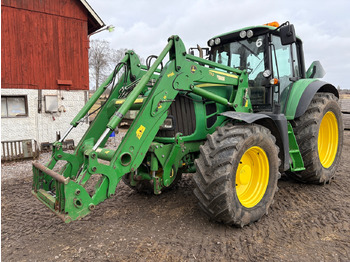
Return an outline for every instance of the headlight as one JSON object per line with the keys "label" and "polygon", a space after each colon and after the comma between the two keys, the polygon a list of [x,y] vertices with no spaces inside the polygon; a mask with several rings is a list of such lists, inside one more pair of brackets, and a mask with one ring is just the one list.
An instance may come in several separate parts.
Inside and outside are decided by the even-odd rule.
{"label": "headlight", "polygon": [[266,69],[263,73],[263,75],[265,78],[269,78],[271,75],[271,71],[268,69]]}
{"label": "headlight", "polygon": [[163,129],[170,130],[174,130],[174,121],[173,116],[168,116],[165,120],[163,124],[160,127],[161,130],[165,130]]}
{"label": "headlight", "polygon": [[241,38],[245,38],[247,34],[247,32],[245,31],[241,31],[239,35]]}
{"label": "headlight", "polygon": [[214,39],[209,40],[209,43],[208,43],[210,47],[214,46]]}
{"label": "headlight", "polygon": [[216,38],[215,40],[215,44],[218,45],[221,43],[221,39],[220,38]]}
{"label": "headlight", "polygon": [[253,31],[252,30],[248,30],[247,33],[247,37],[250,38],[253,36]]}

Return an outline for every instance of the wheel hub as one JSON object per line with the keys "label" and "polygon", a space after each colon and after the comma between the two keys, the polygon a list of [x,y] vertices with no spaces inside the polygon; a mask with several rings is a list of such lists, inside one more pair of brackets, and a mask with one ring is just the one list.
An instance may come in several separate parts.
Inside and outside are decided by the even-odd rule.
{"label": "wheel hub", "polygon": [[260,202],[264,195],[268,185],[269,177],[269,163],[268,158],[264,150],[259,147],[255,146],[248,149],[243,155],[238,166],[236,173],[236,190],[237,196],[240,202],[244,207],[248,208],[252,208]]}
{"label": "wheel hub", "polygon": [[335,159],[338,148],[338,124],[337,119],[334,113],[329,110],[324,116],[321,122],[319,130],[318,139],[318,150],[319,158],[321,163],[324,168],[329,168],[333,163]]}
{"label": "wheel hub", "polygon": [[246,185],[250,182],[252,174],[251,175],[252,170],[251,172],[251,167],[248,165],[244,165],[241,169],[238,175],[238,180],[241,185]]}

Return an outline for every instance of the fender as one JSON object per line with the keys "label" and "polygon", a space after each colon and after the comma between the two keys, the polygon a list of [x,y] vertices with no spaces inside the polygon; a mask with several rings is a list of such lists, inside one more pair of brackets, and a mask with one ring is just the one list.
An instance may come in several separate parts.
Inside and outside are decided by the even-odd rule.
{"label": "fender", "polygon": [[290,165],[289,160],[290,160],[289,153],[289,145],[288,132],[287,121],[286,117],[282,114],[276,114],[268,113],[264,114],[258,113],[244,113],[232,111],[229,111],[219,114],[226,117],[230,119],[242,121],[249,124],[254,123],[261,125],[269,129],[274,136],[275,136],[277,145],[280,149],[280,157],[283,164],[280,168],[281,172],[289,169]]}
{"label": "fender", "polygon": [[286,116],[287,120],[292,120],[299,117],[304,114],[312,100],[314,96],[317,92],[327,92],[332,93],[339,98],[339,94],[337,89],[332,85],[326,82],[315,79],[301,79],[294,83],[290,92],[286,107],[284,111]]}

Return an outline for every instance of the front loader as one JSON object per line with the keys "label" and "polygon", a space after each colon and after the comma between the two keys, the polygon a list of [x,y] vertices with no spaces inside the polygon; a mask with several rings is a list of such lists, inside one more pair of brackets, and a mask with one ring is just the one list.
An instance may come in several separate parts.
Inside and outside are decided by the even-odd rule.
{"label": "front loader", "polygon": [[[315,62],[305,71],[302,42],[295,34],[293,25],[287,22],[280,26],[276,23],[240,29],[209,39],[207,49],[197,48],[201,57],[188,54],[182,41],[178,36],[171,36],[165,48],[152,64],[142,65],[134,51],[129,51],[106,80],[72,121],[69,128],[62,138],[54,143],[52,157],[46,165],[37,162],[33,162],[33,194],[66,222],[79,219],[90,213],[96,205],[113,196],[121,179],[130,187],[139,192],[152,192],[157,195],[175,185],[181,178],[182,173],[193,173],[194,193],[202,210],[210,217],[226,224],[242,226],[254,222],[267,213],[277,188],[277,182],[282,172],[302,182],[327,183],[333,178],[340,159],[343,137],[343,126],[338,102],[339,94],[333,85],[316,79],[323,76],[319,62]],[[107,88],[111,89],[108,99],[101,107],[98,114],[72,154],[63,152],[62,143],[69,134],[86,116],[93,105]],[[116,150],[104,147],[108,138],[117,128],[129,110],[138,110],[138,114]],[[64,165],[59,171],[53,171],[56,164],[63,161]],[[203,50],[207,52],[207,59],[203,58]],[[118,72],[124,72],[118,80]]]}

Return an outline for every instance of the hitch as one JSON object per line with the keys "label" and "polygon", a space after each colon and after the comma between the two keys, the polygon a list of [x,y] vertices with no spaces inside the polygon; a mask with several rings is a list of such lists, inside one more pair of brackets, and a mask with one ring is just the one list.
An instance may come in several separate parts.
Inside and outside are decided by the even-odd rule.
{"label": "hitch", "polygon": [[88,193],[85,188],[79,185],[70,179],[63,176],[51,170],[45,166],[37,162],[33,162],[33,185],[32,192],[34,196],[48,207],[53,212],[61,218],[66,224],[72,221],[83,217],[90,213],[90,211],[94,209],[95,203]]}

